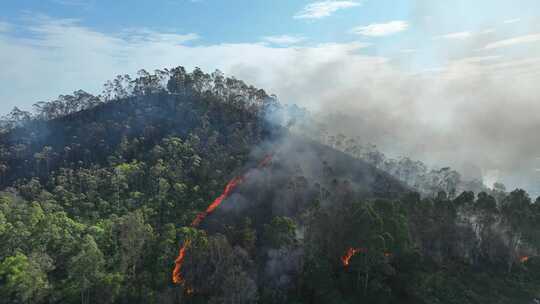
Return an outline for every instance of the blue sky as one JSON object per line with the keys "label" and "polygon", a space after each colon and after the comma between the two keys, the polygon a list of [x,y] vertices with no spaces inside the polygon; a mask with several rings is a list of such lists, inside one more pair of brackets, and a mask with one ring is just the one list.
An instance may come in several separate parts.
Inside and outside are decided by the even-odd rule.
{"label": "blue sky", "polygon": [[[150,31],[158,33],[172,33],[180,35],[191,35],[198,38],[182,42],[186,46],[268,42],[274,47],[299,46],[311,46],[324,43],[349,43],[353,42],[371,44],[362,53],[369,55],[378,55],[398,59],[407,53],[407,66],[414,68],[435,68],[454,54],[444,53],[445,44],[442,40],[434,41],[434,37],[455,33],[462,34],[492,30],[502,34],[511,27],[513,36],[521,33],[525,35],[533,30],[540,30],[536,24],[540,3],[534,0],[521,0],[517,6],[515,1],[501,0],[457,0],[453,1],[431,0],[329,0],[320,1],[306,0],[155,0],[114,1],[98,0],[20,0],[16,1],[4,1],[0,6],[0,24],[9,25],[10,31],[4,35],[19,38],[36,38],[35,25],[45,20],[74,20],[77,25],[105,35],[126,37],[134,31]],[[388,25],[386,32],[379,35],[370,34],[364,30],[377,27]],[[401,30],[392,31],[392,25],[397,26],[404,25]]]}
{"label": "blue sky", "polygon": [[472,170],[490,180],[505,178],[509,184],[540,188],[536,168],[540,150],[535,133],[540,127],[540,89],[540,1],[534,0],[268,0],[107,0],[4,0],[0,4],[0,115],[8,112],[15,106],[30,110],[33,103],[81,89],[100,95],[103,82],[119,74],[134,74],[140,69],[152,70],[182,65],[190,69],[198,66],[207,71],[218,69],[278,95],[282,102],[299,104],[317,113],[344,113],[347,117],[331,124],[339,132],[350,132],[378,145],[386,152],[415,157],[432,163],[452,165],[469,171],[471,162],[479,167]]}
{"label": "blue sky", "polygon": [[[79,0],[23,0],[4,2],[0,15],[3,19],[15,22],[24,14],[42,13],[54,18],[77,18],[84,25],[103,32],[118,32],[128,28],[149,28],[161,31],[171,31],[183,33],[198,33],[201,37],[201,42],[208,43],[233,42],[252,42],[263,36],[290,34],[299,34],[320,42],[352,40],[343,33],[360,22],[373,22],[388,19],[405,19],[409,12],[409,3],[405,1],[374,1],[338,10],[326,18],[332,17],[330,22],[313,22],[318,18],[293,18],[311,1],[272,0],[274,1],[206,0],[191,1],[187,0],[165,0],[151,1],[147,0],[129,1]],[[356,1],[340,1],[360,3]]]}
{"label": "blue sky", "polygon": [[[518,18],[523,22],[529,21],[540,7],[537,0],[521,0],[517,6],[514,1],[470,0],[443,1],[381,0],[319,1],[319,3],[349,3],[325,16],[309,18],[295,18],[308,6],[318,1],[302,0],[229,0],[155,0],[114,1],[98,0],[19,0],[17,1],[4,1],[0,6],[0,20],[13,24],[18,24],[37,15],[43,15],[55,19],[76,19],[81,25],[103,33],[118,33],[132,29],[146,29],[160,32],[187,33],[196,33],[199,37],[197,44],[238,43],[246,43],[259,41],[266,36],[280,36],[285,35],[303,38],[303,44],[326,43],[331,42],[370,41],[376,45],[367,52],[390,54],[404,48],[416,48],[420,46],[430,49],[430,43],[425,44],[425,38],[432,35],[475,30],[497,26],[504,21]],[[402,34],[373,38],[351,33],[352,28],[374,24],[381,24],[396,20],[407,22],[409,29]],[[433,28],[423,20],[427,15],[422,16],[424,8],[433,18]],[[19,35],[25,35],[24,31],[20,31]]]}

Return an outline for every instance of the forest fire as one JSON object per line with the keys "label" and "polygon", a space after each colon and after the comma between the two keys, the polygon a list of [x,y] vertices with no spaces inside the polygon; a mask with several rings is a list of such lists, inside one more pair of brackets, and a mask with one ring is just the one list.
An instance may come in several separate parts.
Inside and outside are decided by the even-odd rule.
{"label": "forest fire", "polygon": [[226,199],[235,188],[244,181],[244,176],[240,176],[238,177],[234,177],[226,186],[223,193],[211,203],[207,209],[203,212],[197,215],[193,221],[191,225],[193,227],[197,227],[206,217],[217,209],[224,199]]}
{"label": "forest fire", "polygon": [[[209,215],[215,211],[221,204],[232,192],[239,185],[246,180],[246,174],[239,176],[235,177],[228,182],[222,194],[215,199],[207,208],[204,212],[199,213],[191,223],[191,227],[198,227],[203,220]],[[185,258],[186,251],[190,244],[191,240],[186,240],[180,249],[179,254],[175,261],[175,266],[173,270],[172,276],[172,280],[174,284],[183,284],[184,280],[181,273],[182,266]],[[256,168],[262,168],[267,167],[270,163],[272,159],[272,155],[267,155],[259,164]]]}
{"label": "forest fire", "polygon": [[258,164],[258,168],[262,168],[267,167],[270,163],[272,159],[273,156],[270,154],[266,155],[265,158]]}
{"label": "forest fire", "polygon": [[179,251],[179,255],[175,261],[175,267],[173,271],[172,279],[174,284],[179,284],[183,283],[183,279],[181,273],[181,266],[182,266],[187,248],[190,244],[190,240],[186,240],[183,244]]}
{"label": "forest fire", "polygon": [[341,258],[341,259],[343,266],[349,266],[350,262],[350,259],[355,255],[359,253],[365,252],[367,251],[363,248],[352,248],[352,247],[347,250],[347,252]]}
{"label": "forest fire", "polygon": [[[346,252],[341,258],[341,260],[344,267],[349,266],[350,263],[350,259],[355,255],[359,253],[366,253],[368,249],[364,248],[356,248],[350,247]],[[383,255],[387,258],[392,257],[392,253],[390,252],[384,252]]]}
{"label": "forest fire", "polygon": [[529,256],[523,256],[520,258],[520,262],[523,263],[527,262],[529,260]]}

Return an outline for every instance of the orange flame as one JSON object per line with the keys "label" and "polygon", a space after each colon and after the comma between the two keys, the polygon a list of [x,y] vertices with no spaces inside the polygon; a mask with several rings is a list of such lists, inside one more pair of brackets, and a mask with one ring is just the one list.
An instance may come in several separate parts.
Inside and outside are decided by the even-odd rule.
{"label": "orange flame", "polygon": [[368,251],[364,248],[352,248],[352,247],[347,250],[347,252],[341,258],[342,264],[345,266],[349,266],[350,262],[350,259],[355,255],[359,253],[360,253]]}
{"label": "orange flame", "polygon": [[244,176],[234,177],[226,186],[223,193],[211,203],[207,209],[203,212],[199,213],[193,221],[191,225],[193,227],[199,226],[202,221],[210,214],[216,210],[219,206],[230,194],[236,187],[244,181]]}
{"label": "orange flame", "polygon": [[181,270],[184,260],[187,247],[189,246],[191,242],[190,240],[186,240],[183,244],[179,251],[179,254],[175,261],[175,266],[173,270],[172,279],[173,283],[175,284],[179,284],[183,283],[184,279],[183,279],[181,274]]}
{"label": "orange flame", "polygon": [[[349,266],[350,262],[350,259],[355,255],[359,253],[367,253],[367,249],[365,248],[356,248],[350,247],[346,252],[341,258],[341,260],[344,267]],[[383,253],[384,257],[391,257],[393,253],[389,252],[385,252]]]}
{"label": "orange flame", "polygon": [[[204,212],[199,213],[191,223],[191,227],[198,227],[203,220],[209,215],[215,211],[220,205],[234,190],[240,184],[245,181],[246,175],[242,175],[234,178],[228,182],[222,194],[213,201],[207,208]],[[181,273],[181,269],[184,261],[186,251],[192,241],[186,240],[180,249],[179,254],[175,261],[175,266],[173,270],[172,276],[172,280],[174,284],[182,284],[184,280]],[[262,168],[267,167],[270,163],[272,159],[272,155],[268,155],[259,163],[258,168]],[[188,294],[192,294],[194,289],[188,289]]]}
{"label": "orange flame", "polygon": [[523,256],[520,258],[520,262],[523,263],[527,262],[529,260],[529,256]]}

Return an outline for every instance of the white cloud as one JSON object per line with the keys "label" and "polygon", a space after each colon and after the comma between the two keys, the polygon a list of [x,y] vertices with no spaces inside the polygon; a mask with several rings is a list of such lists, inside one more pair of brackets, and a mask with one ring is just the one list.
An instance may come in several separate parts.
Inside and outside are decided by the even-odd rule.
{"label": "white cloud", "polygon": [[458,32],[445,34],[437,37],[437,38],[452,39],[461,40],[469,38],[474,35],[472,33],[467,31],[462,31],[464,32]]}
{"label": "white cloud", "polygon": [[277,35],[275,36],[266,36],[262,38],[266,42],[278,45],[291,45],[296,44],[305,40],[305,37],[300,36],[282,35]]}
{"label": "white cloud", "polygon": [[495,33],[497,31],[493,28],[486,28],[486,29],[478,31],[478,32],[465,31],[457,32],[453,32],[441,35],[435,36],[434,39],[438,39],[457,40],[465,40],[473,38],[477,38],[482,35],[486,35]]}
{"label": "white cloud", "polygon": [[385,23],[371,24],[366,26],[362,26],[356,27],[351,30],[352,33],[367,36],[377,37],[382,36],[386,36],[398,33],[407,30],[410,25],[405,21],[395,20],[397,21],[392,21]]}
{"label": "white cloud", "polygon": [[478,64],[482,63],[495,61],[503,58],[503,56],[499,55],[493,55],[489,56],[481,56],[467,57],[460,59],[454,62],[462,63],[473,64]]}
{"label": "white cloud", "polygon": [[540,41],[540,34],[529,34],[531,35],[526,35],[512,38],[498,41],[489,44],[485,46],[485,49],[496,49],[514,46],[516,45],[529,43],[538,42]]}
{"label": "white cloud", "polygon": [[516,23],[521,21],[521,19],[519,18],[516,18],[512,19],[504,20],[503,23],[508,24]]}
{"label": "white cloud", "polygon": [[[58,20],[47,18],[34,18],[35,23],[20,26],[33,35],[21,39],[0,32],[0,83],[11,83],[0,91],[0,112],[7,112],[15,105],[28,109],[33,102],[49,98],[82,88],[94,93],[99,93],[104,82],[115,75],[128,73],[133,74],[140,68],[151,70],[179,65],[184,65],[188,69],[197,66],[209,71],[217,68],[276,92],[280,91],[278,81],[271,80],[276,76],[278,70],[301,66],[299,73],[318,68],[322,65],[339,60],[368,46],[366,43],[331,43],[299,48],[278,48],[259,43],[240,43],[216,44],[201,46],[186,44],[199,37],[195,34],[162,33],[145,29],[128,30],[115,34],[102,33],[82,26],[74,20]],[[386,60],[380,57],[355,55],[350,63],[365,66],[383,64]],[[275,42],[290,43],[295,39],[279,36],[268,39]],[[265,65],[263,72],[261,63],[267,62],[271,59],[272,65]]]}
{"label": "white cloud", "polygon": [[[438,69],[413,75],[407,67],[402,68],[396,60],[363,53],[366,43],[331,43],[301,47],[277,47],[259,42],[199,45],[191,41],[198,37],[194,34],[163,33],[146,30],[133,30],[120,33],[104,33],[82,26],[74,20],[39,19],[36,24],[15,24],[30,35],[18,39],[9,33],[0,33],[0,112],[5,113],[15,106],[30,110],[33,102],[82,89],[99,94],[105,81],[119,74],[134,74],[140,67],[150,71],[155,69],[183,65],[189,70],[197,66],[208,72],[218,69],[279,96],[282,102],[302,105],[317,113],[340,113],[345,118],[327,122],[333,130],[360,136],[364,141],[376,144],[385,151],[407,155],[433,163],[459,166],[460,161],[467,160],[483,168],[499,168],[503,177],[510,173],[516,176],[537,167],[526,161],[540,156],[535,130],[540,129],[540,103],[536,102],[538,94],[537,84],[540,79],[540,59],[533,49],[528,51],[531,58],[512,58],[512,53],[499,50],[497,55],[474,57],[475,52],[449,46],[447,52],[454,54],[457,48],[462,60],[434,62]],[[499,144],[503,141],[507,144],[503,147]]]}
{"label": "white cloud", "polygon": [[127,40],[144,41],[156,43],[179,44],[184,44],[188,42],[196,40],[200,38],[198,34],[194,33],[183,34],[171,33],[162,33],[147,29],[130,29],[132,30],[127,30],[122,33],[121,37]]}
{"label": "white cloud", "polygon": [[335,12],[339,10],[344,9],[355,7],[361,5],[361,3],[354,1],[335,1],[329,0],[327,1],[322,1],[311,3],[307,5],[299,12],[293,17],[296,19],[318,19],[330,16]]}

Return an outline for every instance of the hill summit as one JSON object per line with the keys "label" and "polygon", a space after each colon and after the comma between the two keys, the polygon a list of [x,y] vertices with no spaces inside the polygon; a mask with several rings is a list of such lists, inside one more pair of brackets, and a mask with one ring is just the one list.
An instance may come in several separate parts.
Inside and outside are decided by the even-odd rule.
{"label": "hill summit", "polygon": [[106,84],[103,94],[96,97],[81,90],[49,102],[38,103],[34,114],[15,109],[3,122],[0,138],[0,241],[0,293],[5,303],[351,303],[514,303],[531,301],[538,293],[540,264],[536,257],[539,236],[540,208],[521,189],[495,197],[487,193],[464,192],[456,195],[441,192],[432,197],[421,197],[414,189],[365,161],[290,132],[287,128],[268,121],[268,114],[283,110],[275,97],[217,71],[209,75],[197,69],[190,73],[179,67],[150,73],[141,71],[136,79],[124,74]]}

